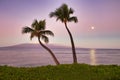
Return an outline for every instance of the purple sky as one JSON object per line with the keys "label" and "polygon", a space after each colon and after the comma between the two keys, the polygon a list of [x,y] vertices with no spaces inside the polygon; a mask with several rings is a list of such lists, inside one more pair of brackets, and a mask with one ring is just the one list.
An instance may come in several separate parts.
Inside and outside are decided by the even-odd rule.
{"label": "purple sky", "polygon": [[[38,43],[37,39],[35,38],[31,41],[30,42],[29,35],[30,34],[24,35],[21,34],[22,27],[26,26],[30,26],[34,19],[43,20],[41,19],[46,19],[47,30],[48,29],[49,29],[55,33],[55,37],[54,38],[50,37],[50,44],[57,44],[70,46],[70,42],[68,34],[63,24],[59,21],[57,21],[57,23],[55,18],[49,18],[49,13],[53,11],[64,3],[68,4],[68,6],[73,8],[75,11],[73,15],[77,16],[79,21],[78,23],[68,23],[68,26],[72,33],[74,38],[75,43],[77,47],[97,48],[120,48],[120,4],[120,0],[0,0],[0,46],[6,46],[24,43]],[[93,30],[91,30],[90,27],[93,26],[96,28]]]}

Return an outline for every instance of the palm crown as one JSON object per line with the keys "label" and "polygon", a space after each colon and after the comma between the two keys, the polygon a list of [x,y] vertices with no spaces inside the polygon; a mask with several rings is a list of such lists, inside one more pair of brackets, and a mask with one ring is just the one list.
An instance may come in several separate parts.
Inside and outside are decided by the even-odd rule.
{"label": "palm crown", "polygon": [[45,30],[46,28],[46,24],[45,20],[42,20],[38,22],[39,21],[35,20],[34,21],[31,26],[31,28],[27,26],[26,26],[22,29],[22,33],[31,33],[30,37],[31,41],[33,37],[37,37],[42,39],[45,43],[48,43],[49,41],[48,37],[47,36],[47,35],[54,36],[54,33],[53,32],[49,30]]}
{"label": "palm crown", "polygon": [[55,10],[55,11],[50,13],[50,15],[49,13],[50,17],[56,17],[57,19],[55,20],[60,20],[65,23],[68,22],[74,21],[75,23],[79,21],[78,20],[76,16],[72,16],[72,17],[69,15],[74,13],[74,10],[71,8],[67,8],[69,7],[65,4],[64,4],[59,8]]}

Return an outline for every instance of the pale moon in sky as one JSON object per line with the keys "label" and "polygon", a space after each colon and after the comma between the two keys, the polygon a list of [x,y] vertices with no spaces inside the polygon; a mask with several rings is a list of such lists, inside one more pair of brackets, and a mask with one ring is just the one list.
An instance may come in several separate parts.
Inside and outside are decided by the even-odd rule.
{"label": "pale moon in sky", "polygon": [[91,26],[91,29],[94,30],[96,28],[93,26]]}

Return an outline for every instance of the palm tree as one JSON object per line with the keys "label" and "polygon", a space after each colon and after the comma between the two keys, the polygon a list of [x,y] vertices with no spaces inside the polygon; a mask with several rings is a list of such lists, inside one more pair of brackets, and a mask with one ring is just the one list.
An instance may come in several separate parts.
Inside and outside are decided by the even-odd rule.
{"label": "palm tree", "polygon": [[30,33],[31,34],[30,39],[32,40],[33,37],[37,37],[40,45],[44,48],[50,53],[54,60],[57,65],[61,64],[59,62],[52,51],[40,41],[42,40],[46,43],[50,42],[49,41],[49,37],[48,39],[47,35],[54,36],[54,33],[53,32],[49,30],[44,30],[46,29],[46,25],[45,27],[46,23],[45,20],[42,20],[38,22],[39,21],[35,20],[34,21],[31,26],[31,28],[26,26],[24,28],[23,26],[22,33]]}
{"label": "palm tree", "polygon": [[71,41],[73,56],[73,62],[76,63],[77,63],[77,59],[76,54],[75,47],[72,35],[70,31],[67,26],[67,22],[71,22],[74,21],[75,23],[79,21],[78,20],[76,16],[71,16],[73,17],[69,16],[74,13],[74,10],[71,8],[67,8],[69,7],[65,4],[62,5],[62,6],[58,8],[53,12],[52,12],[48,15],[51,17],[56,17],[57,18],[56,21],[60,20],[61,22],[65,24],[65,27],[69,35]]}

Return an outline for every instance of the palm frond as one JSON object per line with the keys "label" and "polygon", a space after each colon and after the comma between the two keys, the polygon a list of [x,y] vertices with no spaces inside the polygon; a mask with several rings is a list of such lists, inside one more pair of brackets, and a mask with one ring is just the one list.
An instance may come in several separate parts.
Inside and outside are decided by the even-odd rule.
{"label": "palm frond", "polygon": [[32,40],[32,39],[35,35],[35,33],[33,31],[30,36],[30,40]]}
{"label": "palm frond", "polygon": [[50,18],[55,17],[57,18],[56,21],[61,20],[63,22],[64,17],[63,10],[60,8],[57,9],[53,12],[52,12],[49,14]]}
{"label": "palm frond", "polygon": [[52,17],[56,17],[56,13],[54,12],[52,12],[49,14],[50,18]]}
{"label": "palm frond", "polygon": [[43,35],[41,35],[40,38],[46,43],[50,42],[49,41],[49,38],[47,36]]}
{"label": "palm frond", "polygon": [[77,17],[73,16],[74,17],[71,17],[67,20],[70,22],[74,21],[76,24],[78,21]]}
{"label": "palm frond", "polygon": [[26,26],[27,27],[23,27],[22,32],[23,33],[30,33],[34,31],[33,29]]}
{"label": "palm frond", "polygon": [[45,30],[46,28],[46,21],[45,20],[41,20],[40,22],[39,20],[39,25],[37,30]]}
{"label": "palm frond", "polygon": [[46,26],[46,22],[47,21],[43,20],[38,21],[35,19],[31,26],[33,27],[31,28],[34,28],[36,30],[45,30]]}
{"label": "palm frond", "polygon": [[39,24],[36,18],[31,25],[31,27],[35,29],[38,25]]}
{"label": "palm frond", "polygon": [[66,20],[69,16],[69,10],[67,4],[63,4],[60,8],[61,8],[63,15],[63,16]]}
{"label": "palm frond", "polygon": [[71,7],[69,10],[69,14],[73,14],[74,12],[74,11]]}
{"label": "palm frond", "polygon": [[43,30],[42,32],[41,30],[39,34],[42,35],[47,35],[54,36],[54,33],[52,31],[48,30]]}

